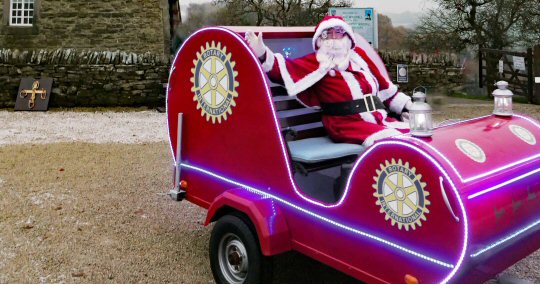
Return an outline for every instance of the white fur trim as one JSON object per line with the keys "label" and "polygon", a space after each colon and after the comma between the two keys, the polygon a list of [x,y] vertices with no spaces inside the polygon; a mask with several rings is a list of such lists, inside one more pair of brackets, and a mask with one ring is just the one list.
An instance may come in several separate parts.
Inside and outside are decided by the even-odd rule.
{"label": "white fur trim", "polygon": [[351,49],[353,49],[356,45],[356,38],[354,34],[353,30],[350,25],[349,25],[345,22],[339,19],[334,18],[321,22],[319,25],[316,30],[312,40],[312,46],[314,50],[317,50],[316,43],[317,39],[319,38],[323,31],[329,28],[335,27],[337,26],[342,27],[352,40],[352,45]]}
{"label": "white fur trim", "polygon": [[266,55],[265,60],[262,65],[262,67],[265,72],[269,72],[272,68],[274,64],[275,58],[274,54],[267,46],[266,48]]}
{"label": "white fur trim", "polygon": [[[354,52],[352,52],[351,56],[351,60],[353,64],[353,70],[355,71],[366,70],[370,70],[368,65],[361,57],[358,53]],[[354,69],[355,66],[358,69]]]}
{"label": "white fur trim", "polygon": [[390,127],[394,129],[410,129],[410,125],[409,122],[396,121],[392,122],[388,122],[384,120],[383,119],[383,124],[386,126]]}
{"label": "white fur trim", "polygon": [[328,72],[328,68],[324,68],[320,67],[316,70],[306,76],[295,83],[287,69],[286,65],[285,60],[281,54],[278,53],[274,56],[277,60],[278,64],[284,83],[289,95],[296,95],[312,86],[323,78]]}
{"label": "white fur trim", "polygon": [[340,72],[349,88],[350,91],[352,95],[352,100],[360,99],[364,97],[362,92],[361,87],[356,79],[353,74],[349,73],[351,72],[341,71],[343,72]]}
{"label": "white fur trim", "polygon": [[369,122],[374,124],[378,124],[376,120],[374,114],[373,116],[372,112],[363,112],[359,114],[363,121]]}
{"label": "white fur trim", "polygon": [[362,144],[364,147],[368,147],[372,145],[377,140],[390,137],[401,135],[402,133],[394,129],[385,129],[380,131],[376,132],[369,136],[365,140]]}
{"label": "white fur trim", "polygon": [[392,100],[389,106],[390,110],[391,111],[398,114],[401,114],[405,106],[411,99],[410,97],[401,92],[398,92],[394,98]]}
{"label": "white fur trim", "polygon": [[374,124],[378,124],[378,123],[373,113],[376,112],[380,113],[383,119],[383,125],[385,120],[386,119],[388,114],[387,114],[386,110],[379,109],[373,112],[367,112],[359,113],[361,117],[364,121],[369,122]]}
{"label": "white fur trim", "polygon": [[360,71],[359,71],[365,78],[368,83],[371,87],[372,93],[377,93],[379,87],[378,83],[372,74],[369,70],[362,70]]}
{"label": "white fur trim", "polygon": [[377,92],[379,85],[377,81],[371,72],[368,65],[361,57],[358,53],[354,52],[352,52],[351,57],[351,65],[354,71],[356,71],[362,73],[367,81],[370,85],[373,93]]}
{"label": "white fur trim", "polygon": [[378,96],[383,102],[387,100],[394,95],[398,91],[397,86],[390,82],[389,81],[389,86],[387,89],[379,91]]}

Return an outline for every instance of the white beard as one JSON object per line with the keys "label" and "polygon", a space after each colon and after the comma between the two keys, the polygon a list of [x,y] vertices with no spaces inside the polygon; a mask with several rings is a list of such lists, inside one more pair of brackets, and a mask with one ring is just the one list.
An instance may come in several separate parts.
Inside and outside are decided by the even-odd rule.
{"label": "white beard", "polygon": [[326,40],[319,38],[316,43],[319,48],[316,53],[316,57],[318,61],[323,68],[327,68],[336,69],[342,71],[346,70],[348,67],[350,62],[351,44],[351,39],[347,36],[345,36],[341,39],[326,39]]}

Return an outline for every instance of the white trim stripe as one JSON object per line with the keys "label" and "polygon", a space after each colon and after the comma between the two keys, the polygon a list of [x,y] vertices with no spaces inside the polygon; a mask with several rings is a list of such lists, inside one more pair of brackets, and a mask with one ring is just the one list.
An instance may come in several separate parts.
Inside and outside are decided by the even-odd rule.
{"label": "white trim stripe", "polygon": [[390,82],[389,81],[389,86],[388,88],[384,90],[380,90],[378,95],[379,97],[383,102],[387,100],[397,93],[398,89],[397,86]]}
{"label": "white trim stripe", "polygon": [[374,114],[373,116],[372,112],[366,112],[368,111],[360,113],[359,114],[363,121],[369,122],[374,124],[378,124],[376,120]]}
{"label": "white trim stripe", "polygon": [[274,55],[277,60],[279,69],[281,73],[284,83],[289,95],[296,95],[303,91],[304,91],[319,81],[327,74],[328,70],[324,68],[320,67],[316,70],[306,76],[295,83],[287,69],[285,59],[281,54],[278,53]]}
{"label": "white trim stripe", "polygon": [[360,99],[364,98],[364,96],[360,85],[352,73],[346,71],[342,71],[340,72],[345,81],[348,86],[351,93],[352,97],[353,100]]}
{"label": "white trim stripe", "polygon": [[360,69],[352,69],[355,71],[359,71],[362,69],[366,70],[370,70],[368,65],[361,57],[357,52],[352,52],[351,56],[351,60],[354,64],[352,66]]}
{"label": "white trim stripe", "polygon": [[538,225],[540,225],[540,220],[537,220],[537,221],[531,224],[512,234],[506,237],[501,239],[494,243],[470,255],[473,258],[478,256],[486,252],[503,244],[508,241],[517,237],[523,234]]}

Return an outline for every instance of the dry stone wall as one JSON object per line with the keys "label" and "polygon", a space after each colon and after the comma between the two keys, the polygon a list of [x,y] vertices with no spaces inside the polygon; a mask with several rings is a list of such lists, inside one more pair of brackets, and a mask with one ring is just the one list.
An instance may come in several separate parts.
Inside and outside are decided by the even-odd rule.
{"label": "dry stone wall", "polygon": [[400,90],[410,93],[416,86],[424,86],[430,89],[449,90],[462,86],[465,82],[464,70],[460,58],[457,54],[449,53],[430,54],[399,51],[382,51],[380,54],[386,64],[390,76],[394,82],[397,80],[397,64],[407,64],[409,73],[409,83],[399,83]]}
{"label": "dry stone wall", "polygon": [[[169,58],[163,54],[143,53],[132,53],[121,51],[94,51],[71,49],[41,50],[20,50],[0,49],[0,107],[10,108],[14,106],[20,80],[24,77],[52,77],[54,80],[50,106],[56,107],[95,106],[163,106],[165,102],[165,88],[168,78]],[[401,52],[381,52],[381,56],[386,63],[392,80],[396,81],[396,64],[409,64],[409,83],[399,83],[401,90],[409,94],[416,86],[425,86],[431,89],[435,88],[448,90],[464,85],[464,76],[458,56],[453,54],[420,54]]]}
{"label": "dry stone wall", "polygon": [[49,105],[55,107],[94,106],[163,106],[165,102],[165,88],[168,77],[168,59],[163,55],[158,55],[147,52],[142,54],[117,51],[83,51],[74,49],[40,50],[27,50],[23,51],[4,49],[0,49],[0,107],[10,108],[14,106],[20,81],[24,77],[52,77],[54,81],[51,98]]}

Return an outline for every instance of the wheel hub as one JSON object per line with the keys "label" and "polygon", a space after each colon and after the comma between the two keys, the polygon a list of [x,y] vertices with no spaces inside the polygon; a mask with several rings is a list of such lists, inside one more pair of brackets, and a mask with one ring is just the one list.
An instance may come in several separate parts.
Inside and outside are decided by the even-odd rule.
{"label": "wheel hub", "polygon": [[232,265],[237,266],[241,265],[243,258],[243,257],[238,250],[238,248],[234,247],[233,247],[229,253],[228,258],[229,263]]}
{"label": "wheel hub", "polygon": [[247,279],[248,263],[247,251],[244,244],[242,242],[235,234],[228,234],[222,238],[219,247],[219,262],[223,275],[229,283],[242,283]]}

